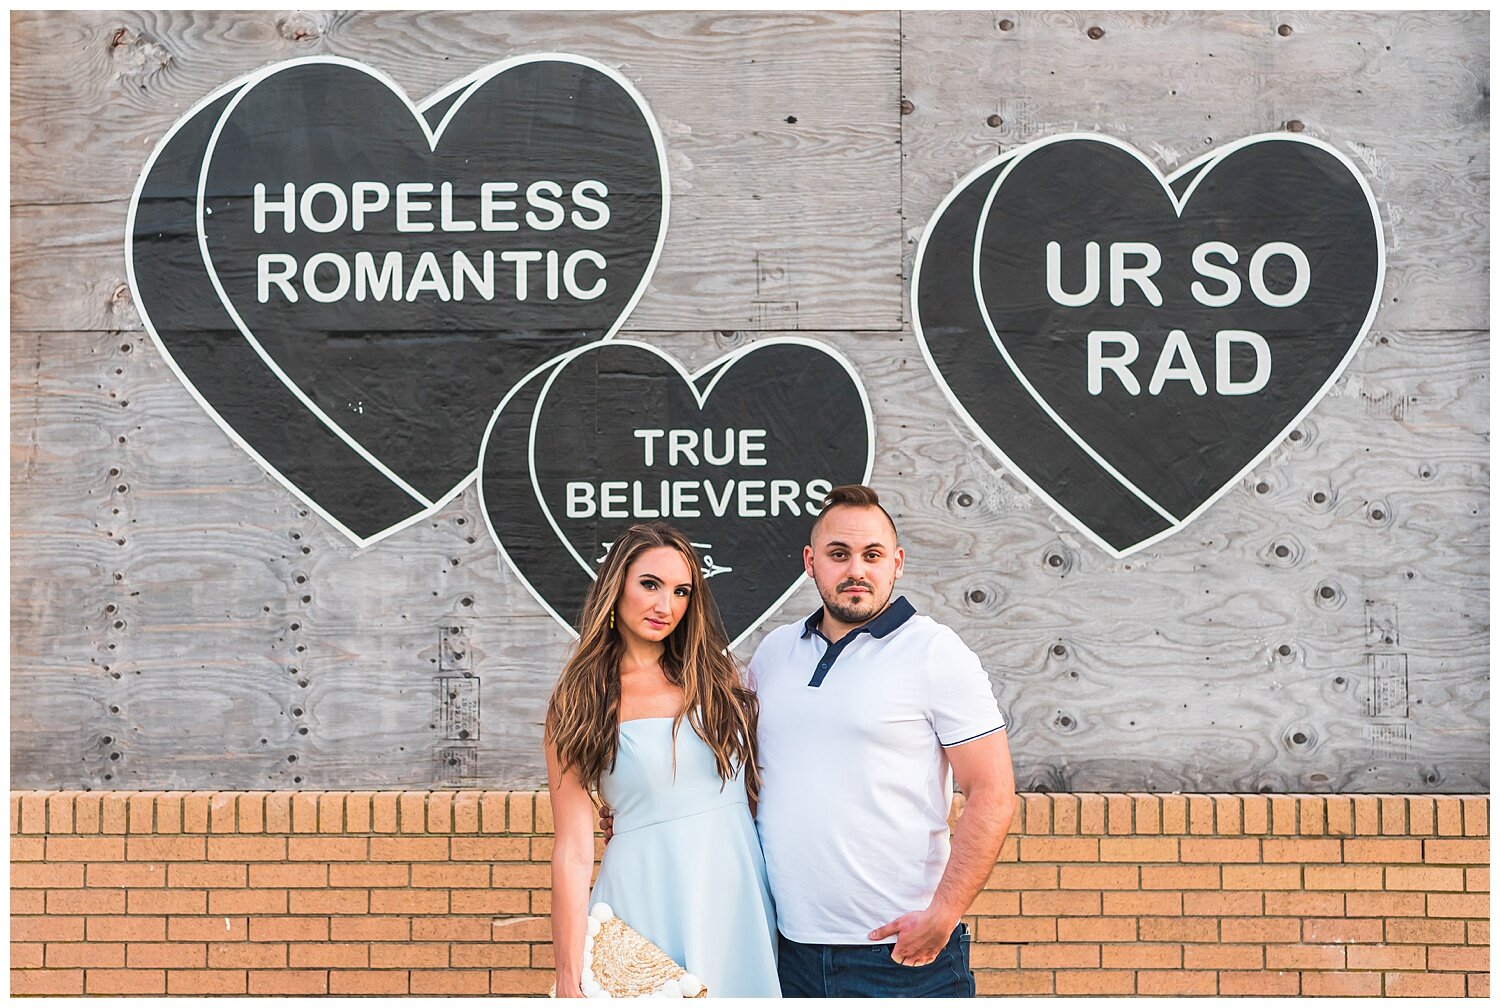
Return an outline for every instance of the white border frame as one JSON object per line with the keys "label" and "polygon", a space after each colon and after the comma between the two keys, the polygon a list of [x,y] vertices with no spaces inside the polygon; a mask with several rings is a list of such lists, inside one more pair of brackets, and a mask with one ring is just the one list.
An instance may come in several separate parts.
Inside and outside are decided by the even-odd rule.
{"label": "white border frame", "polygon": [[[1129,145],[1108,135],[1071,131],[1035,141],[996,157],[964,176],[942,200],[924,230],[914,262],[910,294],[913,324],[925,361],[949,403],[977,436],[1023,483],[1092,542],[1118,560],[1180,532],[1265,459],[1326,395],[1362,346],[1381,303],[1386,268],[1384,223],[1369,183],[1346,155],[1322,140],[1282,133],[1259,133],[1219,147],[1164,175],[1154,162]],[[1050,144],[1081,139],[1101,142],[1126,152],[1150,170],[1162,186],[1178,217],[1203,178],[1226,156],[1250,145],[1271,142],[1299,143],[1314,146],[1334,156],[1351,173],[1367,199],[1377,236],[1376,280],[1369,309],[1347,352],[1322,386],[1283,429],[1241,469],[1188,515],[1179,519],[1168,514],[1123,478],[1062,420],[1033,387],[1009,355],[995,329],[984,302],[979,277],[980,240],[991,207],[1002,183],[1024,157]],[[975,228],[972,284],[978,310],[997,349],[1020,382],[1055,423],[1114,478],[1173,523],[1167,529],[1118,551],[1062,506],[1011,459],[975,420],[953,393],[931,355],[921,322],[918,295],[921,271],[929,237],[948,207],[973,181],[999,166],[1002,170],[989,191]],[[1170,183],[1200,170],[1179,199],[1170,187]]]}
{"label": "white border frame", "polygon": [[[156,145],[144,165],[131,196],[125,231],[125,257],[127,282],[146,331],[177,378],[220,429],[255,462],[299,500],[362,549],[430,516],[458,496],[477,477],[478,463],[435,503],[421,496],[336,424],[286,375],[255,338],[227,298],[209,258],[203,229],[204,187],[210,161],[225,121],[251,87],[281,70],[308,63],[338,64],[356,69],[380,81],[408,107],[434,150],[445,127],[468,93],[454,102],[435,131],[427,123],[421,112],[463,90],[470,92],[500,73],[522,64],[550,61],[583,65],[604,74],[620,86],[637,106],[649,128],[656,151],[662,197],[661,217],[653,251],[633,294],[601,341],[610,340],[624,324],[649,286],[665,243],[670,211],[669,173],[663,136],[649,105],[634,85],[613,68],[589,58],[566,53],[546,52],[514,57],[485,66],[447,85],[415,105],[390,77],[374,67],[338,56],[311,56],[276,62],[214,89],[182,115]],[[158,334],[141,297],[133,260],[136,213],[141,193],[160,154],[186,123],[209,105],[231,92],[238,92],[222,112],[206,146],[199,175],[196,209],[199,248],[210,280],[232,322],[272,372],[326,427],[424,508],[405,519],[365,538],[353,532],[249,445],[187,378]],[[549,365],[543,365],[519,380],[517,388]]]}
{"label": "white border frame", "polygon": [[[538,394],[527,433],[527,464],[533,492],[539,509],[559,541],[592,581],[596,576],[595,569],[577,553],[546,505],[536,477],[535,450],[538,420],[553,384],[563,368],[579,355],[599,348],[607,343],[640,348],[653,354],[671,366],[693,393],[700,410],[705,405],[720,381],[742,359],[757,350],[776,345],[800,345],[818,350],[837,362],[849,376],[860,398],[866,425],[866,462],[861,482],[868,483],[873,471],[875,456],[875,424],[868,394],[858,373],[844,355],[828,345],[801,336],[777,336],[758,341],[724,355],[690,373],[673,357],[653,345],[634,340],[600,340],[569,352],[530,374],[508,394],[492,415],[480,454],[480,503],[486,526],[503,559],[530,594],[573,638],[577,635],[569,620],[561,616],[532,585],[507,552],[490,519],[489,510],[484,501],[482,471],[489,438],[501,413],[515,393],[545,368],[553,368]],[[786,590],[729,643],[730,649],[736,647],[782,606],[807,578],[805,571],[797,576]],[[714,375],[700,392],[696,380],[709,373]]]}

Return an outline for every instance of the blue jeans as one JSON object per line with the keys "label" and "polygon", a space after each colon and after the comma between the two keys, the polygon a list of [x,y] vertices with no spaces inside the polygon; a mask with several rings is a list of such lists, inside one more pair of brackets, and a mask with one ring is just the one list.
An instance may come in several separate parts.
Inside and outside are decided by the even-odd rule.
{"label": "blue jeans", "polygon": [[970,936],[966,925],[961,922],[933,963],[918,967],[901,966],[891,958],[892,944],[862,945],[802,944],[779,935],[778,972],[783,997],[975,997],[975,980],[969,966]]}

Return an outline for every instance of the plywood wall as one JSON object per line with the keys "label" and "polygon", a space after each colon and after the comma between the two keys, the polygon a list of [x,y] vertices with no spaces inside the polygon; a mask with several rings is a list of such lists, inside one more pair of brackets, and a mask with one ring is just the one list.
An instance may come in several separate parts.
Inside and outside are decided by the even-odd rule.
{"label": "plywood wall", "polygon": [[[910,557],[902,588],[919,609],[953,626],[982,657],[1007,715],[1020,783],[1041,790],[1475,791],[1488,789],[1488,16],[1475,13],[603,13],[21,13],[12,14],[11,692],[12,786],[111,788],[533,787],[544,783],[539,720],[570,641],[497,558],[472,487],[438,514],[368,549],[357,549],[265,475],[198,407],[144,334],[126,286],[123,241],[130,193],[150,151],[181,114],[213,88],[272,60],[337,53],[378,67],[416,98],[497,59],[540,50],[579,52],[616,68],[643,93],[663,128],[672,178],[671,224],[658,270],[625,330],[696,367],[767,334],[792,331],[839,349],[862,374],[876,420],[875,482],[896,514]],[[1327,140],[1362,167],[1386,221],[1388,265],[1382,305],[1348,372],[1288,441],[1183,533],[1120,561],[1092,546],[982,450],[934,383],[910,327],[907,288],[916,241],[940,200],[964,174],[998,153],[1063,130],[1101,130],[1150,153],[1165,171],[1242,135],[1286,129]],[[805,583],[770,623],[803,617],[819,603]]]}

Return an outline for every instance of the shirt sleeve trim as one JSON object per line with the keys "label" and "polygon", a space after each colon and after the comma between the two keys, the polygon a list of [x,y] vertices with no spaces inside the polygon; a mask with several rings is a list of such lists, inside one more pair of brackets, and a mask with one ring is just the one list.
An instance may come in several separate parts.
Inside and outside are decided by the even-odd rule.
{"label": "shirt sleeve trim", "polygon": [[994,733],[994,732],[1003,730],[1006,726],[1003,722],[993,728],[988,729],[972,736],[952,742],[944,742],[940,743],[943,748],[947,748],[967,743]]}

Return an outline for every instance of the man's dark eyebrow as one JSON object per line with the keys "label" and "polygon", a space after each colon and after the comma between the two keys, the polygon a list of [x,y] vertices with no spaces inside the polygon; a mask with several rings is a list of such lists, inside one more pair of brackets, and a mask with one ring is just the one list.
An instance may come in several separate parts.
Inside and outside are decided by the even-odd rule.
{"label": "man's dark eyebrow", "polygon": [[[841,541],[831,541],[826,544],[825,548],[841,548],[847,550],[851,548],[845,543]],[[885,544],[878,541],[871,543],[864,548],[867,551],[873,548],[882,549],[886,548]]]}

